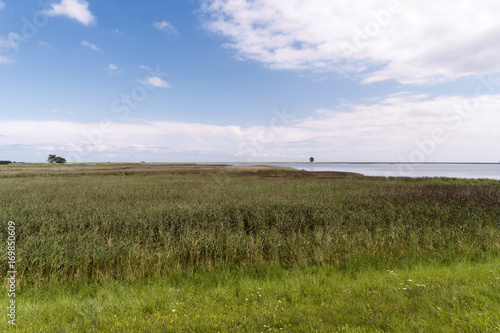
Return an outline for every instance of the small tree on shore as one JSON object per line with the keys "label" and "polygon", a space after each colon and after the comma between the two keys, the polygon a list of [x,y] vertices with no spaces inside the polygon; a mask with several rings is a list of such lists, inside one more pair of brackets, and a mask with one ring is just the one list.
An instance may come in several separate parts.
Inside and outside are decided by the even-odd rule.
{"label": "small tree on shore", "polygon": [[311,163],[314,162],[314,157],[310,157],[310,159],[309,159]]}
{"label": "small tree on shore", "polygon": [[54,154],[49,154],[47,161],[50,163],[55,163],[62,164],[66,163],[66,159],[61,157],[59,157]]}
{"label": "small tree on shore", "polygon": [[66,159],[61,157],[56,157],[55,162],[59,164],[63,164],[66,163]]}

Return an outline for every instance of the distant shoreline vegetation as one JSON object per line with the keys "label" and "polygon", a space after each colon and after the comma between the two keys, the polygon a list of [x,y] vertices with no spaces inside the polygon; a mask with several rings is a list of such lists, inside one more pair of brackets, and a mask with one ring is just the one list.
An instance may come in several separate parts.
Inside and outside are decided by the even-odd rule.
{"label": "distant shoreline vegetation", "polygon": [[5,165],[14,163],[12,161],[2,160],[0,160],[0,165]]}
{"label": "distant shoreline vegetation", "polygon": [[[467,165],[484,164],[500,164],[500,162],[417,162],[413,163],[405,162],[264,162],[259,162],[193,162],[193,164],[213,165],[222,164],[245,164],[254,165],[261,164],[265,165],[274,164],[327,164],[383,164],[381,165],[388,164],[410,164],[414,165],[421,164],[441,164],[445,165],[452,164],[463,164]],[[150,162],[150,164],[175,164],[177,163],[165,162]],[[142,163],[148,163],[147,161]],[[178,163],[183,163],[182,161]]]}

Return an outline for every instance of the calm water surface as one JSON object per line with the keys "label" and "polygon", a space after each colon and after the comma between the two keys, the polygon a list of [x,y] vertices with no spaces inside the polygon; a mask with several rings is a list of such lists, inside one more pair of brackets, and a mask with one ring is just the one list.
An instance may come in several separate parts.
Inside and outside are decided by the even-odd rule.
{"label": "calm water surface", "polygon": [[[300,170],[313,171],[333,171],[352,172],[362,174],[367,176],[404,177],[444,177],[457,178],[480,179],[482,178],[500,180],[500,163],[496,164],[289,164],[255,163],[255,165],[269,165],[295,168]],[[227,163],[231,165],[253,165],[246,163]]]}

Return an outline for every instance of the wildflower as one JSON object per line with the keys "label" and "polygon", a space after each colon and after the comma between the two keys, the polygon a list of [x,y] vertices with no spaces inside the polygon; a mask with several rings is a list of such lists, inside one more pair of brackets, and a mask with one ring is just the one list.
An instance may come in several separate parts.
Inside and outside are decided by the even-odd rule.
{"label": "wildflower", "polygon": [[172,312],[176,312],[175,308],[174,310],[173,308]]}
{"label": "wildflower", "polygon": [[412,282],[412,280],[410,279],[406,280],[409,282]]}

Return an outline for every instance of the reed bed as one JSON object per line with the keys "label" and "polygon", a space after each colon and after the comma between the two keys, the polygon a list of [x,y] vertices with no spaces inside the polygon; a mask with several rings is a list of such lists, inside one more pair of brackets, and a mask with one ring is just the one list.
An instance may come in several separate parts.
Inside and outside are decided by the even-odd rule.
{"label": "reed bed", "polygon": [[[118,280],[130,281],[148,278],[160,278],[179,271],[208,271],[222,267],[236,269],[264,264],[285,268],[300,266],[326,266],[342,270],[364,267],[384,267],[389,264],[428,261],[447,261],[465,257],[478,260],[485,256],[498,255],[500,248],[500,182],[483,180],[425,179],[363,177],[355,174],[322,173],[314,174],[287,169],[180,166],[115,165],[91,167],[78,166],[38,167],[33,170],[0,169],[1,221],[16,221],[18,267],[20,286],[45,285],[48,281],[102,283]],[[7,237],[7,228],[3,228],[0,233],[3,243]]]}

